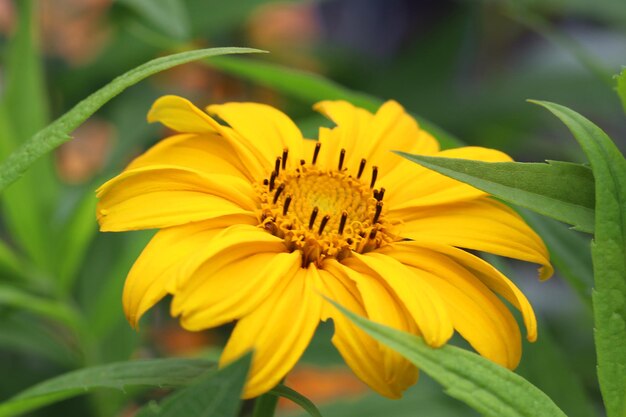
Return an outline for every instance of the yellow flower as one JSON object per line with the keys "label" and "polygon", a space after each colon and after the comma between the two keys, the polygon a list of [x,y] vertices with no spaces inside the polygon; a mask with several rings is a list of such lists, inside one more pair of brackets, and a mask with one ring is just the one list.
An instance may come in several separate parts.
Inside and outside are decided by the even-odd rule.
{"label": "yellow flower", "polygon": [[129,322],[136,327],[141,316],[167,294],[172,294],[171,312],[187,330],[202,330],[238,320],[219,361],[222,366],[254,348],[253,362],[243,396],[247,398],[262,394],[277,384],[297,362],[321,320],[333,319],[333,343],[358,377],[384,396],[395,398],[417,380],[418,370],[404,358],[367,336],[326,301],[321,294],[371,320],[421,336],[430,346],[442,346],[456,330],[480,354],[508,368],[516,368],[521,356],[520,328],[499,295],[521,311],[530,342],[536,339],[536,319],[528,300],[507,277],[465,249],[481,251],[541,264],[541,278],[548,278],[552,272],[544,242],[513,211],[481,191],[428,170],[395,155],[392,151],[489,161],[507,161],[511,158],[497,150],[469,147],[440,151],[438,143],[393,101],[388,101],[374,114],[342,101],[322,101],[314,107],[337,125],[333,128],[320,128],[318,141],[306,140],[290,118],[270,106],[251,103],[231,103],[209,106],[206,111],[226,123],[220,123],[181,97],[167,96],[157,99],[147,117],[150,122],[158,121],[179,133],[164,140],[133,161],[124,172],[98,188],[98,218],[102,231],[160,229],[129,272],[122,299]]}

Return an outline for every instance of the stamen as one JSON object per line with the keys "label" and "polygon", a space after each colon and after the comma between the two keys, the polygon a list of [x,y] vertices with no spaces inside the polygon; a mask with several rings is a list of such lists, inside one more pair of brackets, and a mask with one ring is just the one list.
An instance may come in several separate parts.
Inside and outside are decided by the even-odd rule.
{"label": "stamen", "polygon": [[263,183],[266,187],[269,183],[269,181],[266,177],[263,181]]}
{"label": "stamen", "polygon": [[312,211],[309,222],[309,229],[312,229],[313,226],[319,210],[318,207],[315,207]]}
{"label": "stamen", "polygon": [[286,169],[286,165],[288,156],[288,148],[284,148],[282,154],[282,169],[284,170]]}
{"label": "stamen", "polygon": [[375,184],[377,177],[378,172],[378,168],[377,166],[373,166],[372,169],[372,176],[370,186],[370,188],[373,188]]}
{"label": "stamen", "polygon": [[364,170],[366,163],[366,159],[361,159],[357,176],[357,179],[360,179]]}
{"label": "stamen", "polygon": [[269,182],[269,190],[270,192],[273,191],[276,177],[277,176],[277,172],[275,171],[274,170],[271,174]]}
{"label": "stamen", "polygon": [[321,235],[324,229],[330,218],[330,216],[328,215],[326,215],[322,218],[319,229],[318,234]]}
{"label": "stamen", "polygon": [[281,161],[281,157],[277,157],[276,159],[275,166],[275,172],[278,174],[280,171]]}
{"label": "stamen", "polygon": [[347,211],[343,211],[341,216],[338,232],[340,235],[343,234],[347,219],[348,214]]}
{"label": "stamen", "polygon": [[345,149],[341,149],[340,154],[338,168],[339,171],[343,170],[342,169],[345,157],[346,151]]}
{"label": "stamen", "polygon": [[373,239],[375,238],[378,231],[378,229],[372,229],[369,235],[369,239]]}
{"label": "stamen", "polygon": [[284,190],[285,188],[285,184],[283,183],[279,185],[274,196],[273,200],[273,204],[276,204],[278,199],[280,195]]}
{"label": "stamen", "polygon": [[305,165],[306,161],[303,159],[300,160],[300,165]]}
{"label": "stamen", "polygon": [[290,202],[291,204],[292,197],[291,195],[287,195],[284,202],[283,209],[283,215],[286,216],[289,208]]}
{"label": "stamen", "polygon": [[320,151],[321,145],[321,143],[319,142],[317,143],[316,143],[313,157],[312,162],[313,166],[316,162]]}
{"label": "stamen", "polygon": [[374,193],[374,198],[379,201],[383,201],[382,200],[386,191],[384,187],[381,187],[380,191],[375,190]]}
{"label": "stamen", "polygon": [[382,201],[378,201],[376,204],[375,213],[373,219],[373,223],[377,223],[379,219],[382,210],[383,204],[383,202]]}

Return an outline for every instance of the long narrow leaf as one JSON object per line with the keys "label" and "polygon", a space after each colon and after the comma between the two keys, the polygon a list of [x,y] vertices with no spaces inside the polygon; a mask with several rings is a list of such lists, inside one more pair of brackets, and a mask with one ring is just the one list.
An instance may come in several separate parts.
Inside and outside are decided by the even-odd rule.
{"label": "long narrow leaf", "polygon": [[407,154],[400,152],[402,156],[427,168],[471,185],[506,201],[529,209],[572,225],[578,230],[591,233],[594,227],[594,185],[591,170],[583,165],[553,161],[546,163],[488,162]]}
{"label": "long narrow leaf", "polygon": [[264,52],[259,50],[246,48],[211,48],[180,53],[152,60],[120,76],[79,103],[64,115],[47,127],[40,131],[8,157],[0,166],[0,191],[20,177],[31,166],[34,161],[70,139],[70,133],[97,110],[111,99],[129,87],[149,76],[172,67],[196,60],[226,54]]}
{"label": "long narrow leaf", "polygon": [[320,412],[312,401],[296,391],[284,385],[279,385],[272,390],[268,393],[288,399],[292,401],[298,405],[304,410],[312,417],[322,417]]}
{"label": "long narrow leaf", "polygon": [[623,412],[626,405],[626,161],[609,137],[597,126],[587,119],[570,109],[553,103],[536,101],[536,103],[546,108],[556,116],[568,127],[586,154],[591,164],[595,180],[596,212],[595,233],[592,249],[594,276],[593,304],[595,327],[595,338],[598,366],[598,378],[608,417],[623,417]]}
{"label": "long narrow leaf", "polygon": [[123,362],[88,368],[68,373],[43,382],[28,389],[0,405],[0,417],[7,417],[16,416],[54,403],[62,400],[85,394],[91,390],[98,388],[106,388],[122,390],[126,387],[137,386],[154,387],[158,388],[183,386],[192,382],[215,365],[210,362],[197,359],[155,359],[150,360]]}
{"label": "long narrow leaf", "polygon": [[[275,89],[282,93],[300,100],[311,105],[322,100],[346,100],[357,106],[372,111],[376,111],[384,101],[363,93],[353,91],[323,77],[319,75],[301,70],[297,70],[255,60],[243,59],[230,59],[226,57],[221,57],[207,63],[227,73],[232,74]],[[435,136],[445,148],[458,146],[462,143],[456,138],[441,128],[418,116],[413,115],[418,121],[421,127]]]}
{"label": "long narrow leaf", "polygon": [[617,80],[617,84],[616,89],[624,110],[625,113],[626,111],[626,68],[622,70],[620,74],[616,76]]}
{"label": "long narrow leaf", "polygon": [[472,352],[449,345],[436,349],[430,347],[420,338],[368,320],[353,313],[333,302],[341,311],[363,330],[378,341],[395,350],[442,385],[449,395],[465,403],[485,416],[490,417],[566,417],[564,413],[542,392],[522,377]]}

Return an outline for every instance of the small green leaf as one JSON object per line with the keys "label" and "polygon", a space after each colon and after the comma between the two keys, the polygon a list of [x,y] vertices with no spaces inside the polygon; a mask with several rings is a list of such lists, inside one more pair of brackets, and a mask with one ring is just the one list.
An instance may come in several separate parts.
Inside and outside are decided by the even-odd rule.
{"label": "small green leaf", "polygon": [[35,295],[29,293],[23,290],[10,285],[0,284],[0,306],[6,306],[30,312],[62,323],[75,330],[79,327],[79,319],[76,312],[70,308],[67,304]]}
{"label": "small green leaf", "polygon": [[144,387],[177,387],[189,384],[215,365],[210,362],[198,359],[156,359],[148,360],[115,363],[78,370],[53,378],[29,388],[0,405],[0,417],[7,417],[16,416],[54,403],[62,400],[85,394],[91,390],[98,388],[107,388],[123,390],[127,387],[139,386]]}
{"label": "small green leaf", "polygon": [[427,168],[471,185],[510,203],[521,206],[572,225],[578,230],[592,233],[594,226],[594,189],[593,176],[590,169],[580,164],[555,161],[543,163],[489,162],[417,155],[398,152],[402,156]]}
{"label": "small green leaf", "polygon": [[[338,84],[319,75],[301,70],[297,70],[255,60],[239,59],[230,59],[222,57],[206,63],[227,73],[232,74],[275,89],[280,92],[311,105],[321,100],[346,100],[359,107],[372,111],[376,111],[384,101],[366,94],[350,90]],[[459,146],[461,142],[443,129],[416,115],[412,115],[419,122],[420,126],[438,139],[442,146],[447,148]]]}
{"label": "small green leaf", "polygon": [[428,346],[421,338],[368,320],[353,313],[334,302],[329,300],[357,325],[376,340],[395,350],[442,385],[449,395],[465,403],[485,416],[490,417],[566,417],[547,395],[520,376],[470,351],[449,345],[435,349]]}
{"label": "small green leaf", "polygon": [[192,385],[167,397],[159,404],[151,403],[144,407],[137,413],[135,417],[179,417],[183,416],[198,417],[237,417],[240,407],[240,397],[250,365],[251,355],[249,354],[217,372],[209,372]]}
{"label": "small green leaf", "polygon": [[282,397],[290,400],[297,404],[311,416],[314,417],[322,417],[320,412],[312,401],[296,391],[284,385],[279,385],[272,390],[268,393],[270,394]]}
{"label": "small green leaf", "polygon": [[259,50],[247,48],[212,48],[191,51],[175,54],[155,59],[135,68],[120,76],[76,105],[72,109],[32,137],[0,164],[0,191],[15,181],[39,158],[70,139],[71,132],[108,101],[129,87],[149,76],[172,67],[196,60],[226,54],[264,52]]}
{"label": "small green leaf", "polygon": [[118,0],[119,3],[125,5],[164,34],[180,40],[184,40],[190,38],[190,31],[191,23],[187,12],[185,3],[180,0]]}
{"label": "small green leaf", "polygon": [[615,77],[617,80],[617,84],[616,89],[624,110],[626,113],[626,68],[624,68],[620,74]]}
{"label": "small green leaf", "polygon": [[625,395],[626,391],[626,161],[610,138],[598,127],[590,121],[572,110],[560,105],[548,102],[533,101],[547,109],[560,119],[570,130],[589,159],[595,180],[596,216],[594,240],[592,246],[592,253],[595,285],[592,297],[594,312],[596,346],[599,382],[608,417],[621,417],[626,403]]}

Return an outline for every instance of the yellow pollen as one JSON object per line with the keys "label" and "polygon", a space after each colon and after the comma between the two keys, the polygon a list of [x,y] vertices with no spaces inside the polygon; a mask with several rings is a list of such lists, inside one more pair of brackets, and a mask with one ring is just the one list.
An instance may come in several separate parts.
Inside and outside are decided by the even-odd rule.
{"label": "yellow pollen", "polygon": [[[391,226],[384,216],[385,209],[382,200],[385,189],[377,190],[371,188],[370,180],[356,178],[342,168],[343,154],[337,170],[320,170],[313,164],[303,164],[294,170],[275,170],[270,177],[256,186],[261,202],[259,213],[260,227],[269,232],[283,239],[288,249],[292,251],[299,250],[302,254],[302,266],[306,267],[313,261],[319,265],[325,258],[332,257],[340,260],[349,256],[353,252],[364,253],[375,249],[394,241],[395,237],[391,232]],[[277,161],[276,168],[280,169]]]}

